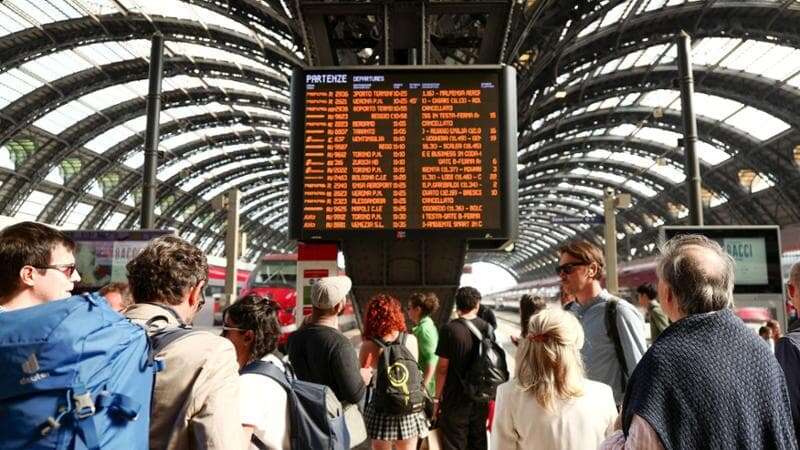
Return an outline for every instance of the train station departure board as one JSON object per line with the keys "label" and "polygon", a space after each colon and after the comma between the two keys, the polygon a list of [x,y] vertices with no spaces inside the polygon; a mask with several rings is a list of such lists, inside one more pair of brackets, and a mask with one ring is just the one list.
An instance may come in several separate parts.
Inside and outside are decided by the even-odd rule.
{"label": "train station departure board", "polygon": [[336,239],[363,233],[392,235],[399,237],[436,232],[475,238],[508,237],[514,222],[516,198],[516,80],[513,68],[502,66],[436,67],[426,66],[380,67],[370,68],[311,68],[295,70],[292,82],[292,114],[290,226],[292,237],[299,239]]}

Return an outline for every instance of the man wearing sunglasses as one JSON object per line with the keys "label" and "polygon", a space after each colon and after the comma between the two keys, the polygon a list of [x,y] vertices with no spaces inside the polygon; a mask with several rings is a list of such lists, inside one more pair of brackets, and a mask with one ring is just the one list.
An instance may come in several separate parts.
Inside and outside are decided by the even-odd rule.
{"label": "man wearing sunglasses", "polygon": [[622,403],[626,383],[645,351],[644,324],[643,318],[633,305],[612,295],[602,287],[600,281],[603,275],[604,258],[600,249],[591,243],[584,241],[572,241],[559,248],[560,257],[557,272],[560,277],[562,291],[576,299],[580,306],[577,314],[584,328],[585,338],[582,354],[588,378],[611,386],[617,405]]}
{"label": "man wearing sunglasses", "polygon": [[0,232],[0,261],[4,261],[0,269],[0,312],[30,307],[70,296],[75,283],[81,279],[76,267],[74,254],[75,242],[62,232],[42,224],[31,222],[22,222],[6,228]]}

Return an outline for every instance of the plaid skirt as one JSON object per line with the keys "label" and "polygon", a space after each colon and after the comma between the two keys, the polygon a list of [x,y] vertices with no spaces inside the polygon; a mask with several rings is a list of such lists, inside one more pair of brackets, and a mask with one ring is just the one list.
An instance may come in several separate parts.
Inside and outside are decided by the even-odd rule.
{"label": "plaid skirt", "polygon": [[423,412],[416,413],[405,415],[389,415],[376,410],[372,402],[367,407],[364,416],[367,432],[370,439],[377,440],[392,441],[409,439],[416,436],[421,438],[427,436],[429,431],[428,422]]}

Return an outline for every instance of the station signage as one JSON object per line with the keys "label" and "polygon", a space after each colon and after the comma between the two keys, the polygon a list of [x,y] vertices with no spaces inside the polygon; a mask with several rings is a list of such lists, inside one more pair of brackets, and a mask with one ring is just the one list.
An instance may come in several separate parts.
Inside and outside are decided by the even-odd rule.
{"label": "station signage", "polygon": [[292,142],[291,148],[290,231],[295,238],[336,238],[359,232],[384,232],[396,237],[423,231],[460,231],[477,236],[502,236],[509,227],[512,205],[516,200],[516,121],[509,118],[509,110],[517,101],[510,98],[513,69],[500,66],[479,67],[475,69],[446,70],[430,68],[348,69],[337,68],[296,70],[293,80]]}

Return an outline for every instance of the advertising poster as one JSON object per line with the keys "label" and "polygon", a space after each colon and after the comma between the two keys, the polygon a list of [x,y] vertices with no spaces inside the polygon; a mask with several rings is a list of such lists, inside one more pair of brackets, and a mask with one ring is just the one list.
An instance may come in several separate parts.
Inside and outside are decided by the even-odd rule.
{"label": "advertising poster", "polygon": [[132,259],[143,249],[148,245],[149,241],[119,241],[113,243],[113,261],[111,267],[111,281],[126,281],[127,277],[127,273],[126,264]]}
{"label": "advertising poster", "polygon": [[726,252],[733,258],[736,264],[735,269],[735,281],[737,285],[761,285],[768,284],[768,268],[765,238],[724,238],[721,243]]}

